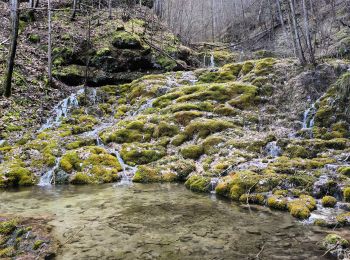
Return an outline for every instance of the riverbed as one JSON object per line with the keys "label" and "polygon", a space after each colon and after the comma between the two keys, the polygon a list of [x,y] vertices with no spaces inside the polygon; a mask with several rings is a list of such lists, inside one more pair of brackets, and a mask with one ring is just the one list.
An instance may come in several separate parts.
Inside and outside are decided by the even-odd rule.
{"label": "riverbed", "polygon": [[213,194],[202,194],[189,191],[181,184],[130,184],[126,185],[107,184],[90,186],[63,186],[35,187],[0,192],[1,201],[0,213],[13,214],[21,216],[51,216],[54,235],[63,245],[56,259],[251,259],[258,255],[262,259],[320,259],[324,252],[317,243],[327,234],[322,229],[312,226],[306,226],[294,219],[287,213],[272,211],[266,208],[243,207],[217,197]]}

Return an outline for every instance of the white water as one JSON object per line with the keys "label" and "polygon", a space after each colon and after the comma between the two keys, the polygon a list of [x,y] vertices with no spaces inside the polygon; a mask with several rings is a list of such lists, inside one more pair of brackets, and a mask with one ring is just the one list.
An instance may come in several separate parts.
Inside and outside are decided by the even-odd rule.
{"label": "white water", "polygon": [[213,68],[215,67],[215,61],[213,53],[211,53],[210,60],[210,67]]}
{"label": "white water", "polygon": [[52,112],[53,115],[49,118],[48,119],[46,123],[42,125],[42,127],[38,130],[40,131],[59,125],[61,121],[61,119],[67,117],[68,114],[71,109],[79,106],[79,102],[78,101],[77,96],[83,93],[85,89],[80,89],[77,93],[73,93],[68,97],[59,102],[54,108]]}
{"label": "white water", "polygon": [[304,112],[302,128],[305,129],[311,129],[313,128],[315,119],[316,111],[315,103],[314,103]]}
{"label": "white water", "polygon": [[5,142],[5,140],[0,140],[0,146],[2,146]]}
{"label": "white water", "polygon": [[272,141],[274,142],[270,142],[266,145],[265,150],[268,155],[275,158],[281,155],[282,154],[282,150],[281,147],[278,146],[276,141]]}
{"label": "white water", "polygon": [[53,167],[48,171],[41,176],[38,186],[50,186],[52,183],[54,174],[56,170],[57,169],[58,169],[60,163],[60,159],[56,159],[56,163],[54,167]]}

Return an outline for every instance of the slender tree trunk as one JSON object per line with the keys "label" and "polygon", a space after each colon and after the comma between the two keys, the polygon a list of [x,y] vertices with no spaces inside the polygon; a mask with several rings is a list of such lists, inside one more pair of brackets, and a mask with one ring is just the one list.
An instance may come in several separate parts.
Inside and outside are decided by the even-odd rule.
{"label": "slender tree trunk", "polygon": [[109,15],[109,19],[112,19],[112,0],[108,0]]}
{"label": "slender tree trunk", "polygon": [[[36,8],[40,7],[39,6],[39,1],[41,0],[36,0],[35,7]],[[35,0],[33,0],[33,1],[34,1]]]}
{"label": "slender tree trunk", "polygon": [[14,68],[17,45],[19,26],[19,11],[20,1],[18,0],[11,0],[11,13],[12,25],[11,42],[8,59],[7,66],[7,70],[5,75],[4,88],[4,94],[7,98],[11,96],[12,88],[12,77]]}
{"label": "slender tree trunk", "polygon": [[299,59],[302,64],[305,64],[306,62],[299,34],[298,30],[298,26],[297,21],[295,9],[295,4],[294,0],[289,0],[291,12],[291,16],[292,24],[293,29],[295,38],[296,48],[298,56]]}
{"label": "slender tree trunk", "polygon": [[48,85],[51,86],[52,82],[52,37],[51,12],[51,0],[48,0],[48,37]]}
{"label": "slender tree trunk", "polygon": [[312,45],[312,41],[310,33],[309,22],[309,17],[306,2],[306,0],[302,0],[303,5],[304,21],[304,28],[306,41],[310,58],[310,62],[315,65],[315,61],[314,50]]}
{"label": "slender tree trunk", "polygon": [[77,0],[73,0],[73,8],[71,18],[72,21],[75,20],[77,7]]}

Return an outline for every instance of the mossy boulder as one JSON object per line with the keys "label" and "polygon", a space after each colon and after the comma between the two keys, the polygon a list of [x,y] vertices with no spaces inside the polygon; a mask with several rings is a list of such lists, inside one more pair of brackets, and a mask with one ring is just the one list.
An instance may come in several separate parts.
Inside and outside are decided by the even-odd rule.
{"label": "mossy boulder", "polygon": [[300,219],[306,219],[310,217],[312,211],[316,209],[316,203],[315,199],[310,196],[306,195],[301,195],[299,198],[292,201],[288,203],[288,209],[292,216],[293,216]]}
{"label": "mossy boulder", "polygon": [[241,203],[254,204],[260,205],[264,205],[265,201],[265,196],[262,194],[244,194],[240,196],[239,200]]}
{"label": "mossy boulder", "polygon": [[267,201],[267,204],[270,208],[280,210],[287,210],[287,206],[288,202],[287,198],[281,195],[275,195],[270,197],[269,197]]}
{"label": "mossy boulder", "polygon": [[346,202],[350,202],[350,187],[346,187],[345,189],[344,187],[343,194],[344,199]]}
{"label": "mossy boulder", "polygon": [[336,234],[328,234],[322,241],[322,245],[326,250],[330,250],[330,253],[336,255],[338,252],[337,248],[339,247],[344,248],[348,248],[349,246],[349,241]]}
{"label": "mossy boulder", "polygon": [[350,226],[350,212],[345,213],[341,214],[336,217],[337,223],[341,226]]}
{"label": "mossy boulder", "polygon": [[337,202],[336,198],[335,198],[331,196],[325,196],[321,199],[323,200],[321,201],[323,206],[326,207],[333,207],[335,206]]}
{"label": "mossy boulder", "polygon": [[135,34],[124,31],[117,31],[113,36],[112,43],[114,47],[121,49],[138,49],[142,48],[141,40],[139,36]]}
{"label": "mossy boulder", "polygon": [[160,159],[166,155],[166,151],[165,151],[164,147],[150,144],[133,143],[131,144],[124,144],[120,153],[122,158],[127,164],[132,165],[141,165],[156,161]]}
{"label": "mossy boulder", "polygon": [[350,177],[350,167],[346,166],[342,167],[341,166],[338,170],[339,173],[346,176]]}
{"label": "mossy boulder", "polygon": [[210,178],[198,175],[193,175],[185,182],[185,186],[189,189],[193,191],[200,192],[209,192],[211,188],[211,180]]}
{"label": "mossy boulder", "polygon": [[190,145],[183,147],[181,150],[181,155],[186,159],[193,159],[195,160],[199,158],[203,153],[203,147],[200,145]]}
{"label": "mossy boulder", "polygon": [[156,168],[147,166],[139,166],[133,178],[133,182],[147,183],[150,182],[160,182],[162,179],[162,177],[160,173]]}
{"label": "mossy boulder", "polygon": [[37,181],[34,175],[29,169],[25,167],[25,165],[22,161],[18,160],[14,160],[14,161],[0,165],[0,189],[1,187],[5,188],[10,187],[25,186],[29,186],[34,185]]}

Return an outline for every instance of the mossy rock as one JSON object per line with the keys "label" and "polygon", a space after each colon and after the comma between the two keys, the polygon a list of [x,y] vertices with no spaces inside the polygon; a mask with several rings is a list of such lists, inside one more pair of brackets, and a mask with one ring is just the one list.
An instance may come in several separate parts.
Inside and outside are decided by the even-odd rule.
{"label": "mossy rock", "polygon": [[287,210],[287,206],[288,200],[283,196],[279,195],[275,195],[270,197],[269,197],[267,201],[267,204],[270,208],[280,210]]}
{"label": "mossy rock", "polygon": [[336,198],[335,198],[331,196],[325,196],[321,199],[323,200],[321,201],[323,206],[325,207],[329,207],[333,208],[336,204],[337,202]]}
{"label": "mossy rock", "polygon": [[239,200],[241,203],[254,204],[260,205],[264,205],[265,201],[265,196],[262,194],[244,194],[240,196]]}
{"label": "mossy rock", "polygon": [[324,239],[323,238],[322,245],[324,248],[329,250],[333,248],[335,251],[337,245],[342,246],[340,247],[345,248],[349,247],[349,241],[348,241],[340,236],[336,234],[328,234]]}
{"label": "mossy rock", "polygon": [[179,132],[179,128],[174,124],[170,124],[164,121],[161,121],[156,127],[153,135],[157,138],[164,137],[164,136],[171,137],[175,136]]}
{"label": "mossy rock", "polygon": [[288,203],[288,209],[292,216],[293,216],[300,219],[306,219],[310,217],[311,213],[311,211],[316,209],[316,203],[315,199],[310,196],[306,195],[301,195],[299,198],[292,201]]}
{"label": "mossy rock", "polygon": [[343,226],[350,226],[350,212],[346,212],[348,213],[344,213],[337,216],[336,218],[338,225]]}
{"label": "mossy rock", "polygon": [[232,123],[227,121],[222,120],[208,119],[202,119],[198,120],[195,120],[188,125],[186,127],[183,133],[192,138],[197,133],[199,137],[204,138],[214,133],[220,132],[229,128],[233,128],[236,126]]}
{"label": "mossy rock", "polygon": [[346,187],[343,191],[343,195],[344,199],[346,202],[350,202],[350,187]]}
{"label": "mossy rock", "polygon": [[160,173],[156,168],[147,166],[139,166],[133,178],[133,182],[145,183],[152,182],[158,182],[162,181],[162,177]]}
{"label": "mossy rock", "polygon": [[196,160],[202,155],[204,151],[203,152],[203,147],[200,145],[190,145],[183,147],[181,150],[181,155],[186,159],[192,159]]}
{"label": "mossy rock", "polygon": [[166,154],[164,147],[158,146],[156,145],[136,143],[131,143],[133,144],[124,144],[120,153],[122,158],[127,164],[132,165],[141,165],[150,163],[158,160],[165,156]]}
{"label": "mossy rock", "polygon": [[209,192],[211,188],[211,180],[210,178],[197,175],[193,175],[185,182],[185,186],[189,189],[193,191],[200,192]]}
{"label": "mossy rock", "polygon": [[117,31],[113,36],[112,43],[114,47],[121,49],[141,49],[142,47],[141,40],[139,36],[135,34],[130,33],[125,31]]}
{"label": "mossy rock", "polygon": [[0,234],[3,235],[9,235],[13,233],[16,229],[18,224],[17,220],[13,219],[12,220],[8,220],[2,221],[0,223]]}
{"label": "mossy rock", "polygon": [[346,166],[342,167],[341,166],[338,170],[339,173],[346,176],[350,177],[350,167]]}
{"label": "mossy rock", "polygon": [[30,170],[26,168],[23,162],[18,160],[14,160],[14,161],[0,165],[0,188],[14,187],[21,186],[30,186],[34,185],[37,181],[34,175]]}

